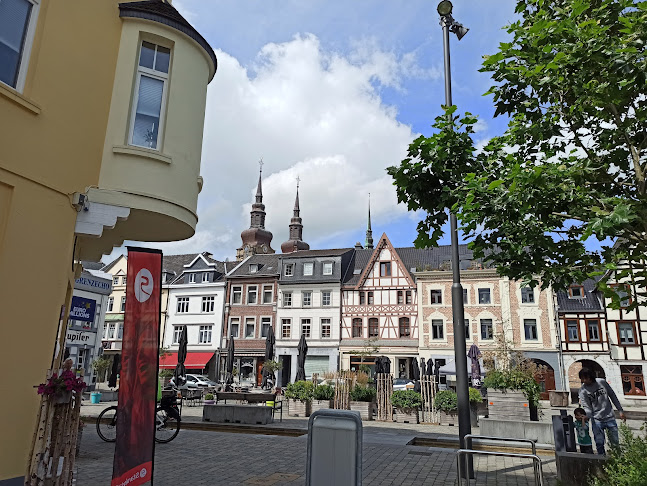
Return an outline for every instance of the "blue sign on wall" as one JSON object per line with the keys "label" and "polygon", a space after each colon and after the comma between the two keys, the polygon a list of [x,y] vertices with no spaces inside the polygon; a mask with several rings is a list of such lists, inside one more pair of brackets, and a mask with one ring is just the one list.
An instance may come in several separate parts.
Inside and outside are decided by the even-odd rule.
{"label": "blue sign on wall", "polygon": [[91,299],[75,296],[73,296],[69,318],[74,320],[90,322],[94,321],[96,306],[96,301]]}

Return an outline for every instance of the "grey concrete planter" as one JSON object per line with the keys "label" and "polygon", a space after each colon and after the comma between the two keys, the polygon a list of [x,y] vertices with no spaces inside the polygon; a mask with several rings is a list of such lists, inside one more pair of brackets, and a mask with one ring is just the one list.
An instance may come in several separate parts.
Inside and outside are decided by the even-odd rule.
{"label": "grey concrete planter", "polygon": [[296,417],[310,417],[311,413],[312,400],[303,401],[291,399],[290,398],[288,408],[288,415]]}
{"label": "grey concrete planter", "polygon": [[394,409],[395,421],[399,423],[403,423],[418,424],[419,422],[419,415],[418,410],[408,411]]}
{"label": "grey concrete planter", "polygon": [[373,410],[375,406],[375,402],[350,401],[350,411],[359,411],[362,420],[366,420],[369,421],[373,420]]}
{"label": "grey concrete planter", "polygon": [[325,409],[329,409],[333,408],[333,400],[313,400],[311,403],[311,414],[318,410]]}

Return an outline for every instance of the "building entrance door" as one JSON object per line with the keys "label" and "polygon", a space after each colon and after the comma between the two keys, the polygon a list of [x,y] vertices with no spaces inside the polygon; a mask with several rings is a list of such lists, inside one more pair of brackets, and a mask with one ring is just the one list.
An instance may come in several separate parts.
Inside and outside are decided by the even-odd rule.
{"label": "building entrance door", "polygon": [[285,388],[289,382],[290,384],[291,376],[291,355],[281,355],[280,357],[282,365],[281,378],[281,382],[280,386]]}
{"label": "building entrance door", "polygon": [[256,386],[260,387],[262,384],[263,371],[264,359],[258,357],[256,365],[257,370],[256,377]]}

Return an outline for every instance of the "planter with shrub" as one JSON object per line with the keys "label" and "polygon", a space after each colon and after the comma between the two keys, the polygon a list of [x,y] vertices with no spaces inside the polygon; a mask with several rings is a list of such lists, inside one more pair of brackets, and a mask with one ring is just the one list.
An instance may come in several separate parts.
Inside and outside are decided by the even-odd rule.
{"label": "planter with shrub", "polygon": [[[452,390],[441,390],[436,393],[434,400],[434,406],[438,411],[441,425],[458,425],[458,407],[457,394]],[[470,416],[472,426],[477,426],[478,417],[477,416],[477,407],[483,400],[479,391],[473,388],[469,388]]]}
{"label": "planter with shrub", "polygon": [[334,388],[330,385],[326,384],[322,384],[315,387],[313,393],[313,398],[311,406],[311,414],[318,410],[324,409],[328,409],[333,408],[334,393]]}
{"label": "planter with shrub", "polygon": [[215,402],[215,398],[213,394],[211,393],[207,393],[204,397],[204,404],[211,405],[213,405]]}
{"label": "planter with shrub", "polygon": [[533,374],[519,368],[499,370],[488,371],[482,385],[487,388],[488,418],[498,418],[507,419],[511,417],[517,417],[523,420],[538,421],[538,408],[541,390],[534,378]]}
{"label": "planter with shrub", "polygon": [[159,376],[162,388],[166,388],[169,383],[170,379],[174,376],[174,370],[166,369],[160,371]]}
{"label": "planter with shrub", "polygon": [[364,386],[357,384],[350,391],[350,409],[354,411],[359,411],[361,416],[362,420],[373,420],[373,412],[375,407],[376,389],[371,387]]}
{"label": "planter with shrub", "polygon": [[309,381],[300,381],[288,384],[285,391],[285,397],[289,400],[288,413],[290,416],[301,417],[308,417],[311,413],[311,407],[314,394],[314,384]]}
{"label": "planter with shrub", "polygon": [[422,399],[420,393],[410,390],[403,390],[399,391],[396,391],[392,394],[391,399],[392,405],[394,408],[396,422],[403,423],[419,423],[419,409],[422,404]]}

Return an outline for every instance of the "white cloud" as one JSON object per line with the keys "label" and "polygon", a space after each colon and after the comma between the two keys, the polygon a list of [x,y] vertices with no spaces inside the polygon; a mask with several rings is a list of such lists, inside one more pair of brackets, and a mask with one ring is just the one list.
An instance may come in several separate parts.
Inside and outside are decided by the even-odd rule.
{"label": "white cloud", "polygon": [[404,77],[436,75],[416,68],[414,55],[381,51],[372,40],[356,45],[349,56],[324,51],[315,35],[302,35],[284,43],[270,43],[264,46],[249,70],[225,52],[217,51],[219,66],[208,92],[201,172],[205,181],[199,200],[199,221],[195,237],[185,241],[160,245],[166,252],[211,251],[218,257],[233,257],[240,242],[240,232],[249,226],[249,210],[258,177],[258,159],[264,157],[263,190],[267,213],[266,228],[274,233],[273,248],[280,252],[280,244],[287,239],[289,221],[292,214],[297,173],[302,180],[300,194],[305,239],[315,248],[317,243],[337,235],[338,246],[352,246],[355,241],[345,241],[344,235],[365,226],[368,193],[372,193],[372,215],[374,223],[384,224],[405,213],[407,209],[397,205],[395,189],[384,168],[398,164],[406,155],[407,146],[415,136],[409,127],[397,121],[395,108],[382,102],[380,89],[399,88]]}

